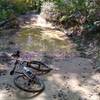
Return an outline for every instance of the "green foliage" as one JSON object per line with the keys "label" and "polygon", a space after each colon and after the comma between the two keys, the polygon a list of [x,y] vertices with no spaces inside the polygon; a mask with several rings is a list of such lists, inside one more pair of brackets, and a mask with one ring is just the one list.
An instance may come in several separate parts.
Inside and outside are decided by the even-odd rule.
{"label": "green foliage", "polygon": [[28,11],[35,10],[40,11],[41,7],[41,4],[45,2],[54,2],[55,4],[56,6],[57,4],[57,10],[56,8],[57,14],[59,11],[59,14],[57,15],[59,15],[57,20],[59,19],[60,22],[65,21],[67,21],[70,16],[71,16],[75,13],[79,11],[80,12],[84,15],[89,19],[91,20],[95,20],[95,18],[99,19],[100,18],[96,16],[98,15],[95,13],[100,11],[100,4],[99,0],[95,0],[95,3],[94,0],[0,0],[0,21],[4,20],[8,18],[9,18],[10,15],[12,15],[12,13],[16,15],[26,13]]}
{"label": "green foliage", "polygon": [[[61,3],[57,2],[59,13],[61,13],[60,19],[63,19],[62,21],[66,21],[68,18],[69,17],[74,13],[78,11],[82,11],[82,12],[87,10],[86,1],[87,0],[72,0],[68,2],[67,1],[65,2],[60,1],[60,2]],[[64,19],[62,18],[63,16],[68,16],[66,18],[64,17]]]}
{"label": "green foliage", "polygon": [[12,11],[13,10],[9,10],[13,7],[9,4],[9,2],[10,1],[6,0],[6,3],[5,0],[1,0],[0,3],[0,20],[4,20],[5,19],[9,16]]}
{"label": "green foliage", "polygon": [[12,13],[16,15],[22,14],[28,12],[26,11],[35,10],[39,11],[40,9],[41,4],[41,0],[0,0],[0,21],[4,20],[10,17],[11,14],[12,16]]}
{"label": "green foliage", "polygon": [[61,16],[59,16],[59,20],[61,21],[65,21],[69,19],[67,18],[69,18],[74,14],[78,12],[82,12],[80,13],[88,18],[88,19],[93,20],[94,19],[96,10],[99,9],[98,11],[100,11],[100,6],[98,3],[97,5],[95,1],[94,3],[94,0],[93,1],[89,0],[55,0],[56,5],[58,6],[57,11],[59,11],[59,12]]}

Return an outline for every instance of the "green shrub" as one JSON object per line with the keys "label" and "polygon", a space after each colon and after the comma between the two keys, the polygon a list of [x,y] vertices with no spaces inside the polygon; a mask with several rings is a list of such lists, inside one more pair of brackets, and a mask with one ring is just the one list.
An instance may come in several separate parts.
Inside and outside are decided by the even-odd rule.
{"label": "green shrub", "polygon": [[22,14],[27,12],[28,11],[35,10],[39,11],[40,9],[41,4],[41,0],[0,0],[0,21],[4,20],[9,18],[10,14],[12,14],[12,13],[16,15]]}

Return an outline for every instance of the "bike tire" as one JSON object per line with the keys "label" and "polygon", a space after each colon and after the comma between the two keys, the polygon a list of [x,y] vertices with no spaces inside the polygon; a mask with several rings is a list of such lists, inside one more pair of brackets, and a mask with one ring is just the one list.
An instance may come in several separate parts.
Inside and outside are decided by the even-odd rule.
{"label": "bike tire", "polygon": [[[26,91],[26,92],[33,92],[34,93],[34,92],[42,92],[44,90],[45,86],[42,80],[41,80],[38,77],[35,77],[35,79],[33,81],[35,82],[32,84],[33,87],[32,88],[34,89],[30,89],[30,88],[28,89],[28,88],[26,88],[27,86],[22,86],[23,84],[22,85],[19,83],[24,80],[19,80],[20,79],[23,77],[23,78],[26,78],[26,81],[29,81],[29,80],[26,75],[23,74],[23,75],[20,75],[15,78],[14,78],[14,83],[16,87],[24,91]],[[40,88],[39,89],[35,89],[33,88],[34,87],[34,85],[38,85]],[[25,79],[24,79],[25,80]],[[19,80],[19,81],[18,80]]]}
{"label": "bike tire", "polygon": [[[29,62],[31,64],[29,64],[31,68],[36,69],[34,70],[40,71],[44,73],[47,73],[51,71],[52,69],[47,66],[47,65],[42,62],[38,61],[33,61]],[[37,66],[36,67],[36,65],[37,65]]]}

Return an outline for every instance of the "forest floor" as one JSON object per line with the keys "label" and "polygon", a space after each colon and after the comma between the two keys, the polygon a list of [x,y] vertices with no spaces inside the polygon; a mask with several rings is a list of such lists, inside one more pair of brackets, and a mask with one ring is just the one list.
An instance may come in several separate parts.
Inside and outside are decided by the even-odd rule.
{"label": "forest floor", "polygon": [[[1,63],[0,66],[0,100],[100,100],[100,73],[95,71],[95,67],[93,63],[92,59],[86,58],[81,57],[79,52],[74,50],[73,52],[65,54],[62,53],[57,56],[56,55],[52,53],[48,53],[49,57],[50,58],[47,58],[48,61],[48,66],[52,67],[53,69],[51,72],[46,75],[41,76],[41,78],[43,81],[45,85],[45,90],[40,94],[36,96],[35,97],[33,93],[28,93],[18,89],[15,86],[13,83],[13,78],[17,75],[11,76],[10,77],[9,73],[12,68],[13,64],[9,65],[9,67],[7,63]],[[62,32],[56,29],[51,25],[53,24],[47,23],[43,18],[41,21],[41,17],[37,15],[32,15],[27,14],[29,15],[23,16],[19,18],[21,27],[29,27],[33,28],[35,27],[39,27],[44,30],[44,34],[52,38],[56,38],[62,40],[66,40],[66,38],[69,42],[71,47],[68,47],[70,52],[72,47],[75,47],[75,44],[71,42],[69,38]],[[51,33],[56,33],[54,34],[49,34]],[[49,62],[50,60],[51,62],[50,64]]]}

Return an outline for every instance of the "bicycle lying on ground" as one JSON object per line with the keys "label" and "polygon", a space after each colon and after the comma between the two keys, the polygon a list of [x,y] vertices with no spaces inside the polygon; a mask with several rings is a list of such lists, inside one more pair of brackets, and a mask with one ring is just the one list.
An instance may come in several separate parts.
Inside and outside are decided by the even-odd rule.
{"label": "bicycle lying on ground", "polygon": [[[19,56],[17,57],[16,57],[13,69],[10,71],[10,75],[13,75],[14,73],[18,73],[18,76],[14,78],[14,82],[15,86],[24,91],[29,92],[34,92],[32,93],[37,92],[42,92],[44,90],[45,86],[43,82],[38,76],[39,75],[45,74],[51,71],[52,69],[48,67],[48,66],[43,63],[39,61],[26,61],[18,60]],[[20,67],[20,71],[16,71],[17,66],[18,67]]]}

